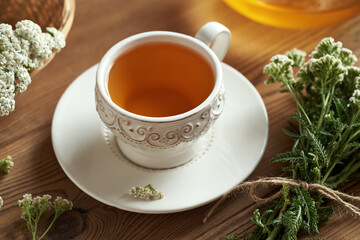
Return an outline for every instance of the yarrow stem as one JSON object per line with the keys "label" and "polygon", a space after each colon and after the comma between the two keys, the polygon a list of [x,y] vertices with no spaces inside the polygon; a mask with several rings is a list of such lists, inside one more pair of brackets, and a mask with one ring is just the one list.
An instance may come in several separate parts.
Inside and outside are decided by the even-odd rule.
{"label": "yarrow stem", "polygon": [[302,114],[310,125],[311,123],[311,121],[308,116],[302,105],[299,101],[297,96],[294,92],[291,86],[287,83],[285,84],[287,88],[288,88],[290,93],[293,97],[294,101],[295,100],[297,107],[300,111],[297,111],[302,113]]}
{"label": "yarrow stem", "polygon": [[[319,120],[317,126],[318,131],[322,128],[322,124],[324,117],[328,111],[330,106],[328,103],[328,102],[330,98],[333,94],[334,89],[333,87],[331,93],[328,93],[325,99],[324,100],[324,96],[323,99],[322,109],[321,111]],[[323,96],[325,95],[321,95]]]}
{"label": "yarrow stem", "polygon": [[45,231],[38,239],[39,240],[43,238],[47,233],[53,225],[59,216],[56,212],[54,216],[54,217],[49,225]]}
{"label": "yarrow stem", "polygon": [[360,162],[355,163],[357,164],[352,165],[351,169],[350,170],[345,172],[346,173],[333,184],[336,186],[336,187],[343,183],[348,177],[360,169]]}

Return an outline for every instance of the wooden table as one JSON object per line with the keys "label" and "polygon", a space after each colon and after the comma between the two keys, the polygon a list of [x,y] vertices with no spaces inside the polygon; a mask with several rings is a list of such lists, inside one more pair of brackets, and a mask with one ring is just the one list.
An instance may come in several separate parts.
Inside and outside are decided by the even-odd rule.
{"label": "wooden table", "polygon": [[[9,174],[0,176],[0,194],[6,202],[0,211],[0,239],[29,239],[24,221],[20,218],[21,212],[16,202],[26,193],[37,195],[48,194],[66,197],[74,202],[74,209],[60,217],[46,239],[219,239],[230,233],[240,234],[253,228],[253,224],[250,220],[253,210],[262,206],[256,204],[245,194],[228,200],[220,207],[205,225],[201,221],[214,203],[184,212],[155,215],[134,213],[117,209],[101,203],[88,196],[69,180],[61,168],[54,154],[51,139],[51,122],[56,105],[63,92],[75,78],[85,70],[99,61],[108,49],[117,42],[126,37],[141,32],[153,30],[167,30],[194,35],[203,24],[212,20],[220,22],[227,26],[232,32],[231,46],[224,61],[238,70],[247,77],[260,93],[266,105],[270,122],[270,133],[265,155],[249,179],[256,179],[262,176],[277,176],[282,173],[279,165],[269,163],[269,159],[275,154],[289,149],[293,143],[281,131],[287,124],[289,114],[296,109],[289,96],[279,93],[279,85],[265,86],[262,70],[270,57],[278,53],[283,53],[296,47],[309,53],[323,37],[332,36],[360,56],[360,16],[335,26],[320,29],[306,30],[286,30],[264,26],[242,17],[219,0],[196,1],[190,0],[164,1],[160,0],[127,1],[123,0],[78,0],[73,27],[67,39],[67,46],[45,69],[35,76],[27,92],[16,97],[16,111],[5,117],[0,118],[0,156],[12,155],[15,165]],[[346,216],[342,217],[338,215],[320,229],[322,238],[333,239],[360,239],[359,221]],[[344,189],[348,193],[359,194],[360,183],[357,182]]]}

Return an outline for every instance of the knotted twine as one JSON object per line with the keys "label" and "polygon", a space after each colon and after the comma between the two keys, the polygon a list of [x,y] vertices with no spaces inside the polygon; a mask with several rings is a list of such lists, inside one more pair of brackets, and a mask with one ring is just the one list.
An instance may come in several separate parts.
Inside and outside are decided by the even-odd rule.
{"label": "knotted twine", "polygon": [[360,208],[350,203],[343,200],[344,199],[351,201],[355,203],[360,204],[360,196],[354,196],[335,190],[329,188],[323,185],[316,183],[308,183],[304,181],[294,179],[290,179],[279,177],[266,177],[268,178],[263,178],[253,181],[248,181],[240,184],[235,187],[224,194],[210,210],[203,220],[203,223],[206,223],[209,218],[214,212],[217,207],[230,195],[235,193],[240,190],[244,189],[249,188],[249,195],[255,202],[264,204],[269,202],[281,196],[281,190],[272,195],[266,198],[261,198],[256,195],[256,190],[259,185],[265,185],[281,186],[284,184],[288,186],[292,189],[296,187],[300,187],[309,192],[315,193],[319,193],[325,197],[331,200],[343,208],[354,214],[355,217],[360,217]]}

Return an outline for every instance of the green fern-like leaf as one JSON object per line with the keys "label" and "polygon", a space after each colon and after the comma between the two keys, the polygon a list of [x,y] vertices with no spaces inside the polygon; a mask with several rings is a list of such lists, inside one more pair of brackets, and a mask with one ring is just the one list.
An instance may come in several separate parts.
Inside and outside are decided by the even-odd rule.
{"label": "green fern-like leaf", "polygon": [[285,162],[290,161],[290,162],[299,160],[303,159],[303,154],[302,156],[301,151],[294,151],[290,152],[280,153],[273,158],[271,160],[272,163],[279,162]]}
{"label": "green fern-like leaf", "polygon": [[347,121],[349,118],[346,104],[343,99],[335,97],[333,99],[333,104],[335,108],[337,118],[338,116],[342,122]]}
{"label": "green fern-like leaf", "polygon": [[327,137],[332,137],[330,138],[334,137],[334,134],[331,133],[327,131],[322,130],[321,132],[320,130],[318,134],[321,136],[321,135]]}
{"label": "green fern-like leaf", "polygon": [[328,158],[328,154],[325,149],[321,142],[311,131],[307,129],[307,135],[309,136],[310,142],[315,152],[314,152],[319,158],[319,162],[324,166],[329,166],[330,162]]}
{"label": "green fern-like leaf", "polygon": [[295,140],[300,137],[300,135],[296,133],[294,133],[284,128],[284,129],[281,130],[288,136],[294,140]]}
{"label": "green fern-like leaf", "polygon": [[269,233],[270,233],[270,231],[266,225],[262,222],[262,217],[258,209],[256,209],[253,213],[253,217],[251,219],[258,227],[262,228],[264,232]]}
{"label": "green fern-like leaf", "polygon": [[299,122],[299,126],[300,124],[303,128],[308,129],[311,131],[313,131],[315,129],[313,125],[308,122],[303,116],[298,114],[299,113],[294,113],[290,115],[290,119],[291,118]]}
{"label": "green fern-like leaf", "polygon": [[315,204],[315,201],[305,189],[299,188],[295,188],[294,190],[297,196],[302,207],[303,219],[304,224],[302,226],[305,231],[310,234],[314,233],[318,233],[318,227],[317,229],[318,220],[318,216]]}
{"label": "green fern-like leaf", "polygon": [[286,211],[282,217],[282,223],[284,226],[284,233],[282,237],[283,240],[297,240],[297,233],[299,229],[300,225],[302,221],[301,207],[298,203],[293,203],[291,208]]}

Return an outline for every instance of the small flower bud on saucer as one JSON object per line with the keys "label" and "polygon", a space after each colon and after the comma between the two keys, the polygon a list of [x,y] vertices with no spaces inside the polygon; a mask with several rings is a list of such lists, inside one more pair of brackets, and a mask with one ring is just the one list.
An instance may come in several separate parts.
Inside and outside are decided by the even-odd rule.
{"label": "small flower bud on saucer", "polygon": [[142,187],[132,187],[129,192],[129,194],[135,198],[147,200],[157,200],[162,198],[165,196],[158,190],[154,189],[151,185],[151,184],[146,185],[148,186]]}

